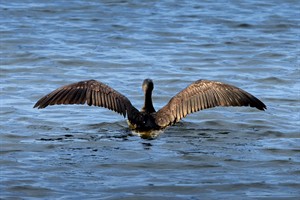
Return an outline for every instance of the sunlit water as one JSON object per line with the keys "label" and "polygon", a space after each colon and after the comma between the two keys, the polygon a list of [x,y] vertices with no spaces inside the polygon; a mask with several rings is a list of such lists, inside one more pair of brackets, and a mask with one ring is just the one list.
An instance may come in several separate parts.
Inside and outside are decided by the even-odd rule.
{"label": "sunlit water", "polygon": [[[262,199],[296,199],[300,197],[300,151],[299,80],[300,76],[299,61],[299,1],[240,1],[211,3],[199,1],[74,1],[44,1],[40,3],[32,0],[22,1],[0,1],[1,72],[0,173],[1,178],[0,195],[1,199],[29,199],[33,198],[56,199]],[[104,82],[128,97],[137,108],[142,107],[143,99],[141,85],[144,78],[152,78],[155,84],[154,103],[157,110],[167,103],[170,98],[193,81],[200,79],[216,80],[236,85],[260,98],[269,108],[265,113],[252,108],[215,108],[192,114],[176,125],[168,128],[156,140],[145,140],[131,133],[125,120],[119,115],[106,109],[86,106],[53,106],[40,111],[32,108],[36,101],[44,95],[60,86],[81,80],[94,79]]]}

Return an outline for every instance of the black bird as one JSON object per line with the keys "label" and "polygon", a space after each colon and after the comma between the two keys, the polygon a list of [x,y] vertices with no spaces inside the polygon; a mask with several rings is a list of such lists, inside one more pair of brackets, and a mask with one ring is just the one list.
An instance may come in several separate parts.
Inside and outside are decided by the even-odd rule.
{"label": "black bird", "polygon": [[151,132],[161,130],[177,122],[183,118],[188,114],[201,110],[219,106],[247,106],[254,107],[260,110],[266,110],[266,105],[254,96],[239,88],[231,85],[219,82],[206,80],[199,80],[194,82],[170,99],[170,100],[166,105],[156,112],[153,106],[152,99],[152,92],[154,88],[153,80],[149,79],[145,79],[142,85],[145,99],[144,101],[144,105],[140,111],[133,106],[128,98],[105,84],[94,80],[82,81],[64,86],[57,89],[40,99],[34,106],[40,109],[48,106],[48,105],[71,104],[85,104],[108,108],[128,118],[128,123],[130,128],[145,137],[151,137]]}

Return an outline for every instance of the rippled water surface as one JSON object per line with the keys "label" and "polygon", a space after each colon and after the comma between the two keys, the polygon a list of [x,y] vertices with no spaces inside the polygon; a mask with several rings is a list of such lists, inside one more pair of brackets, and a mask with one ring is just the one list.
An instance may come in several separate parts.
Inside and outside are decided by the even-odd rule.
{"label": "rippled water surface", "polygon": [[[0,199],[30,199],[34,198],[55,199],[296,199],[300,197],[300,114],[299,23],[299,1],[221,1],[214,3],[203,1],[35,1],[4,1],[0,3],[1,78],[0,167]],[[153,99],[156,110],[166,104],[170,98],[193,81],[200,79],[218,80],[238,86],[260,98],[269,108],[264,112],[251,108],[214,108],[190,115],[181,122],[167,129],[156,140],[145,140],[131,134],[124,119],[119,115],[106,109],[86,106],[53,106],[43,110],[32,109],[35,102],[44,95],[60,86],[81,80],[94,79],[104,82],[128,97],[136,107],[140,108],[143,103],[141,84],[144,78],[153,78],[155,85]]]}

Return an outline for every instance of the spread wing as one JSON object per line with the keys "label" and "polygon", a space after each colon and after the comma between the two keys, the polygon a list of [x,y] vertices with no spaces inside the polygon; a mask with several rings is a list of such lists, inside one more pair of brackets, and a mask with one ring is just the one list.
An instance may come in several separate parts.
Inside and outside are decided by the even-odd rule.
{"label": "spread wing", "polygon": [[162,108],[156,113],[156,122],[159,126],[164,127],[172,124],[177,122],[188,114],[201,110],[210,108],[218,106],[248,106],[255,107],[260,110],[266,110],[266,105],[258,99],[252,95],[245,91],[241,89],[231,85],[219,82],[204,80],[198,80],[190,85],[186,88],[177,94]]}
{"label": "spread wing", "polygon": [[128,116],[133,116],[138,113],[137,109],[132,105],[128,98],[123,95],[105,84],[94,80],[89,80],[87,81],[83,81],[64,86],[57,89],[45,96],[40,99],[34,106],[34,108],[36,107],[39,109],[44,108],[50,105],[69,104],[83,104],[87,103],[90,106],[94,105],[95,106],[104,107],[114,111],[126,117],[126,113]]}

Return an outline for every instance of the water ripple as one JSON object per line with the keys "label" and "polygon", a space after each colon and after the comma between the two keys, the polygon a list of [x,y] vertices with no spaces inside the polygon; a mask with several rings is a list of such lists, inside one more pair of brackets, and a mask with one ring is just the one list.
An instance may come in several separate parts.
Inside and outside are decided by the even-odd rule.
{"label": "water ripple", "polygon": [[[299,199],[299,132],[300,122],[299,80],[300,76],[299,61],[299,4],[292,0],[279,3],[271,1],[224,2],[180,1],[85,1],[63,2],[51,1],[39,2],[28,0],[21,2],[4,1],[0,6],[0,42],[1,46],[0,59],[0,114],[0,169],[1,173],[0,198],[5,199],[41,198],[48,199],[99,199],[199,199],[258,199],[262,198]],[[95,79],[106,83],[128,97],[136,107],[140,108],[143,103],[141,84],[144,78],[153,78],[155,85],[153,97],[155,109],[159,109],[167,103],[171,97],[197,79],[208,79],[221,81],[241,87],[263,100],[268,108],[264,113],[251,108],[215,108],[190,115],[181,122],[167,129],[154,140],[144,140],[130,132],[123,117],[102,108],[82,106],[54,106],[40,111],[32,108],[37,99],[60,86],[82,80]]]}

